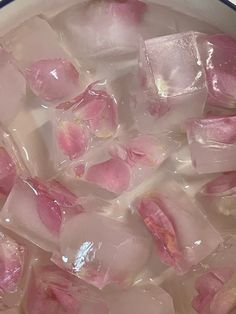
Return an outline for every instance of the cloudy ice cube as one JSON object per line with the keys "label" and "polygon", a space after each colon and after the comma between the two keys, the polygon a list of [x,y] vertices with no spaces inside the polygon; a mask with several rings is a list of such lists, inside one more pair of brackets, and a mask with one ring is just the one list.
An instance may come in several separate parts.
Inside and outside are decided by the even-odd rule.
{"label": "cloudy ice cube", "polygon": [[234,157],[236,152],[236,116],[223,116],[221,117],[211,117],[196,119],[190,119],[187,123],[187,132],[192,161],[198,173],[209,173],[224,172],[236,170],[236,162]]}
{"label": "cloudy ice cube", "polygon": [[143,16],[146,10],[146,4],[138,0],[118,1],[106,1],[100,0],[98,1],[93,1],[74,7],[63,13],[59,16],[58,20],[60,31],[64,36],[64,39],[76,56],[79,56],[85,58],[92,57],[92,58],[113,56],[123,56],[134,52],[138,49],[139,31],[139,25],[141,24]]}
{"label": "cloudy ice cube", "polygon": [[5,50],[0,47],[0,97],[1,101],[0,112],[0,123],[7,124],[16,116],[24,102],[26,93],[26,85],[25,80],[22,74],[18,70],[15,65],[14,62],[10,56]]}
{"label": "cloudy ice cube", "polygon": [[57,181],[54,180],[46,182],[39,181],[37,178],[30,178],[22,179],[18,178],[12,189],[6,202],[5,203],[0,215],[1,222],[7,227],[35,244],[48,251],[51,251],[57,244],[59,231],[64,220],[72,216],[79,214],[83,209],[78,202],[77,197]]}
{"label": "cloudy ice cube", "polygon": [[29,85],[34,93],[45,101],[58,101],[73,96],[79,85],[79,74],[69,55],[66,53],[60,45],[56,34],[51,28],[47,22],[39,17],[36,17],[29,20],[19,27],[8,34],[3,39],[3,45],[6,50],[12,54],[16,61],[18,66],[27,79]]}
{"label": "cloudy ice cube", "polygon": [[149,239],[146,234],[140,233],[122,223],[95,213],[81,213],[81,214],[67,221],[64,225],[61,231],[59,241],[59,251],[54,254],[52,260],[58,265],[86,282],[95,286],[101,289],[110,284],[116,284],[122,286],[132,283],[135,277],[142,269],[147,261],[150,251],[150,244]]}

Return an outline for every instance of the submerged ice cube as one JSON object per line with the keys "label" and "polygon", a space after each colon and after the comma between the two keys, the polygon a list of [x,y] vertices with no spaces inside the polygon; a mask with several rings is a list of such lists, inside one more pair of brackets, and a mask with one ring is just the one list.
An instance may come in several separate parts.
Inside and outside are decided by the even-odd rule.
{"label": "submerged ice cube", "polygon": [[236,116],[222,116],[220,117],[211,117],[195,119],[190,119],[187,123],[187,131],[188,139],[193,165],[195,166],[198,173],[205,173],[224,172],[236,170],[236,163],[235,159],[236,147]]}
{"label": "submerged ice cube", "polygon": [[116,99],[108,93],[108,87],[106,82],[95,82],[89,85],[84,92],[71,101],[68,101],[57,106],[54,113],[54,122],[55,152],[55,164],[59,167],[68,161],[71,161],[79,158],[90,148],[101,145],[104,141],[106,139],[114,135],[118,128],[118,116]]}
{"label": "submerged ice cube", "polygon": [[100,0],[98,1],[91,1],[68,10],[68,11],[61,14],[58,19],[60,31],[64,36],[64,39],[76,56],[84,58],[92,58],[113,56],[123,56],[134,52],[138,49],[139,31],[139,27],[146,9],[146,4],[138,0],[118,1],[113,0],[109,1]]}
{"label": "submerged ice cube", "polygon": [[26,84],[23,75],[19,72],[10,56],[5,50],[0,47],[0,104],[1,102],[0,109],[0,122],[4,124],[8,124],[17,114],[22,106],[25,99],[26,91]]}
{"label": "submerged ice cube", "polygon": [[57,245],[59,231],[64,220],[72,216],[79,214],[83,209],[79,203],[77,197],[57,181],[54,180],[46,182],[42,182],[35,178],[30,178],[22,179],[18,178],[0,214],[1,222],[8,228],[42,248],[49,251]]}
{"label": "submerged ice cube", "polygon": [[13,307],[19,303],[22,296],[21,286],[25,268],[26,248],[18,243],[13,239],[7,235],[5,233],[2,229],[0,232],[0,286],[0,311],[9,307]]}
{"label": "submerged ice cube", "polygon": [[147,261],[150,251],[150,239],[146,234],[133,229],[122,223],[95,213],[83,213],[71,219],[65,223],[61,231],[59,241],[59,251],[54,254],[52,260],[58,265],[86,282],[95,286],[101,289],[110,284],[117,284],[123,286],[132,283],[135,277],[142,269]]}
{"label": "submerged ice cube", "polygon": [[183,33],[150,39],[141,42],[139,56],[139,74],[140,78],[139,87],[141,90],[136,93],[136,99],[133,105],[136,123],[138,127],[153,128],[160,126],[167,128],[179,126],[187,118],[202,115],[207,95],[206,82],[204,70],[199,53],[196,39],[199,35],[193,32]]}
{"label": "submerged ice cube", "polygon": [[225,34],[218,34],[214,35],[208,36],[200,43],[203,47],[203,56],[205,64],[208,87],[209,93],[208,102],[213,105],[228,108],[236,108],[236,44],[236,40],[229,36]]}
{"label": "submerged ice cube", "polygon": [[26,294],[24,304],[24,313],[29,314],[39,314],[43,313],[58,314],[90,314],[94,313],[99,314],[108,314],[109,312],[107,306],[103,297],[99,291],[56,267],[51,265],[41,267],[34,267]]}
{"label": "submerged ice cube", "polygon": [[170,180],[157,183],[155,188],[139,198],[133,203],[141,216],[147,228],[153,236],[156,246],[158,256],[162,262],[174,268],[180,274],[186,273],[194,265],[196,265],[215,250],[222,241],[220,234],[214,229],[201,211],[197,206],[182,190],[174,180]]}
{"label": "submerged ice cube", "polygon": [[132,314],[130,313],[141,314],[145,313],[152,314],[174,314],[175,312],[172,300],[170,296],[164,290],[159,287],[149,285],[151,286],[139,287],[134,287],[123,291],[119,293],[115,293],[109,297],[110,310],[110,314]]}
{"label": "submerged ice cube", "polygon": [[58,101],[73,96],[78,88],[79,82],[79,74],[72,62],[69,56],[60,45],[57,36],[46,21],[38,17],[36,17],[29,20],[3,38],[3,45],[13,56],[22,72],[25,76],[29,85],[34,93],[45,101]]}

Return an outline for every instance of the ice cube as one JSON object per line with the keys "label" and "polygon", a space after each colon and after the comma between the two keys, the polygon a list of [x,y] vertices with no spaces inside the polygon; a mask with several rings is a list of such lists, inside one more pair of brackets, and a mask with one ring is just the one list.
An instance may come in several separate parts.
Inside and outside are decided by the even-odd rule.
{"label": "ice cube", "polygon": [[72,97],[78,88],[79,82],[79,74],[69,55],[66,53],[60,45],[56,34],[51,28],[47,22],[39,17],[36,17],[29,20],[3,38],[3,44],[7,51],[11,53],[15,59],[19,67],[24,74],[33,92],[45,101],[57,101],[62,100],[65,98]]}
{"label": "ice cube", "polygon": [[146,4],[138,0],[118,1],[106,1],[100,0],[98,1],[92,1],[72,8],[60,15],[57,22],[60,28],[60,32],[64,35],[64,39],[76,56],[84,58],[96,58],[112,56],[123,56],[134,52],[138,49],[139,27],[146,9]]}
{"label": "ice cube", "polygon": [[60,240],[59,251],[54,254],[52,260],[59,266],[65,269],[71,273],[77,276],[86,282],[95,286],[101,289],[110,284],[117,284],[123,286],[132,283],[135,277],[142,269],[147,261],[150,251],[150,240],[145,233],[130,228],[125,224],[95,213],[81,213],[81,214],[67,221],[63,227],[60,234]]}
{"label": "ice cube", "polygon": [[80,213],[84,209],[80,205],[76,196],[58,182],[54,180],[46,182],[39,181],[37,178],[30,178],[22,179],[18,178],[1,212],[0,217],[1,221],[7,228],[11,229],[18,234],[44,249],[50,251],[57,245],[58,239],[58,234],[60,230],[62,222],[72,216]]}
{"label": "ice cube", "polygon": [[102,81],[90,84],[85,91],[74,99],[58,105],[54,113],[55,160],[56,165],[59,167],[69,161],[77,159],[83,155],[90,148],[101,145],[105,139],[114,135],[118,128],[118,116],[116,99],[108,93],[108,88],[106,82],[100,82]]}
{"label": "ice cube", "polygon": [[5,50],[0,47],[0,97],[1,101],[0,112],[0,121],[4,124],[8,124],[17,114],[22,106],[25,99],[26,89],[26,85],[25,80],[22,74],[18,70],[15,65],[14,62],[10,56]]}
{"label": "ice cube", "polygon": [[182,33],[150,39],[141,42],[139,56],[139,75],[140,79],[139,86],[139,90],[136,94],[136,99],[133,106],[137,127],[152,128],[167,128],[179,127],[186,118],[200,116],[203,112],[207,95],[206,82],[204,70],[199,53],[196,40],[199,34],[192,32]]}
{"label": "ice cube", "polygon": [[206,70],[207,80],[209,93],[208,102],[215,106],[219,106],[227,108],[235,108],[236,106],[236,40],[231,37],[225,34],[218,34],[214,35],[208,36],[201,41],[203,49],[202,57],[204,61]]}
{"label": "ice cube", "polygon": [[187,131],[188,139],[193,165],[195,166],[198,173],[209,173],[224,172],[236,170],[236,163],[234,158],[236,151],[236,116],[227,116],[225,117],[211,117],[196,119],[190,119],[187,123]]}
{"label": "ice cube", "polygon": [[215,250],[222,241],[220,234],[214,229],[205,216],[191,198],[187,196],[179,186],[172,178],[167,181],[161,181],[143,196],[141,196],[134,202],[134,206],[142,217],[147,228],[153,236],[156,245],[157,253],[162,262],[174,268],[180,274],[186,273],[194,265],[196,265]]}
{"label": "ice cube", "polygon": [[19,304],[20,299],[22,296],[22,283],[25,269],[26,249],[25,247],[18,243],[12,238],[10,237],[1,229],[0,234],[0,269],[1,267],[0,276],[0,310],[3,310],[9,307],[13,307]]}
{"label": "ice cube", "polygon": [[14,184],[15,180],[18,175],[26,174],[27,171],[21,159],[16,146],[10,134],[6,131],[0,127],[0,197],[7,197],[11,190]]}
{"label": "ice cube", "polygon": [[34,267],[26,294],[24,305],[25,314],[39,314],[43,312],[53,314],[63,313],[78,314],[78,313],[85,314],[89,314],[93,313],[100,314],[108,314],[109,312],[107,306],[103,297],[99,291],[65,272],[64,272],[55,266],[49,265],[41,267]]}
{"label": "ice cube", "polygon": [[134,287],[112,295],[109,297],[110,309],[110,314],[131,314],[129,313],[141,314],[145,313],[152,314],[174,314],[175,312],[173,305],[172,299],[162,288],[155,286],[151,286],[139,287]]}

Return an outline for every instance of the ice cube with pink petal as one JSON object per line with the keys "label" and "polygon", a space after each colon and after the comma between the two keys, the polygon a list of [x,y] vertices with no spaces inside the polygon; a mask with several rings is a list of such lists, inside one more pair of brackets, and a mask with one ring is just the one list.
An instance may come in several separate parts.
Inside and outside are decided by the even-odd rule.
{"label": "ice cube with pink petal", "polygon": [[39,314],[43,313],[58,314],[70,314],[90,314],[94,313],[99,314],[109,314],[108,308],[102,295],[98,290],[88,285],[58,268],[58,267],[51,265],[47,265],[45,266],[34,267],[24,301],[24,313],[29,314]]}
{"label": "ice cube with pink petal", "polygon": [[108,138],[113,136],[116,132],[118,128],[118,117],[117,102],[113,95],[109,93],[108,87],[106,81],[99,81],[91,84],[86,88],[84,92],[72,100],[58,105],[54,112],[54,129],[55,151],[55,162],[58,167],[61,167],[69,161],[75,160],[84,155],[89,149],[100,145]]}
{"label": "ice cube with pink petal", "polygon": [[190,119],[187,123],[187,132],[192,161],[198,173],[212,173],[232,171],[236,170],[236,163],[235,159],[236,147],[236,116],[223,116],[219,117],[213,117]]}
{"label": "ice cube with pink petal", "polygon": [[100,0],[98,1],[92,1],[72,8],[67,11],[62,13],[57,20],[59,27],[64,39],[75,55],[84,58],[94,58],[124,56],[138,50],[139,31],[147,6],[144,2],[136,0],[120,1],[108,1]]}
{"label": "ice cube with pink petal", "polygon": [[153,188],[134,202],[134,207],[138,212],[142,218],[147,228],[153,237],[156,247],[157,254],[163,263],[174,268],[177,273],[183,274],[190,270],[192,266],[197,264],[213,252],[222,241],[220,234],[215,230],[206,217],[194,202],[180,187],[171,177],[168,181],[161,181],[153,184]]}
{"label": "ice cube with pink petal", "polygon": [[200,116],[203,112],[207,95],[206,82],[204,70],[200,57],[196,39],[199,35],[193,32],[188,32],[145,40],[140,42],[139,60],[139,78],[138,89],[132,103],[137,127],[147,129],[180,127],[184,120],[190,117]]}
{"label": "ice cube with pink petal", "polygon": [[35,94],[45,101],[60,101],[71,97],[77,92],[79,85],[79,73],[69,55],[64,50],[60,44],[56,34],[47,22],[39,17],[35,17],[26,22],[18,28],[4,36],[2,43],[5,49],[13,55],[19,68],[24,75],[30,87]]}
{"label": "ice cube with pink petal", "polygon": [[211,105],[226,108],[232,109],[236,107],[236,40],[228,35],[224,34],[218,34],[214,35],[207,36],[199,43],[202,47],[202,58],[203,58],[205,67],[209,94],[208,101]]}
{"label": "ice cube with pink petal", "polygon": [[123,291],[119,293],[114,293],[109,296],[110,314],[131,314],[129,313],[141,314],[145,313],[152,314],[174,314],[175,312],[171,296],[167,293],[161,288],[157,286],[150,286],[138,287],[133,287],[129,289]]}
{"label": "ice cube with pink petal", "polygon": [[17,177],[17,175],[21,175],[27,172],[26,168],[20,156],[20,155],[11,135],[6,131],[0,127],[0,199],[4,199],[7,197],[11,190]]}
{"label": "ice cube with pink petal", "polygon": [[157,135],[149,134],[142,134],[135,131],[126,136],[121,136],[113,140],[113,142],[98,149],[92,154],[92,152],[79,161],[72,164],[70,168],[69,175],[76,178],[89,182],[113,193],[117,194],[121,194],[122,192],[131,190],[141,183],[160,167],[160,166],[181,143],[178,139],[174,137],[172,133],[161,133]]}
{"label": "ice cube with pink petal", "polygon": [[[19,111],[23,104],[25,99],[26,93],[26,84],[25,80],[23,76],[17,68],[12,58],[4,49],[0,47],[0,97],[1,101],[0,112],[0,123],[7,124],[12,121]],[[7,106],[3,105],[7,103]]]}
{"label": "ice cube with pink petal", "polygon": [[130,227],[124,223],[119,222],[110,218],[94,213],[85,212],[69,220],[64,224],[59,237],[59,251],[54,253],[52,260],[59,266],[73,274],[88,283],[100,289],[110,284],[115,284],[123,287],[132,283],[136,276],[143,268],[148,259],[150,252],[150,240],[147,234],[143,232]]}
{"label": "ice cube with pink petal", "polygon": [[82,207],[79,203],[77,197],[59,182],[54,180],[43,182],[36,178],[31,178],[29,177],[24,179],[18,178],[15,183],[3,208],[0,214],[0,221],[7,227],[35,244],[48,251],[51,251],[57,244],[59,234],[63,221],[83,211]]}
{"label": "ice cube with pink petal", "polygon": [[22,296],[22,288],[23,278],[25,271],[25,260],[27,256],[26,253],[26,248],[22,245],[18,243],[12,238],[7,235],[4,230],[1,229],[0,234],[0,297],[0,311],[5,309],[9,307],[13,307],[19,304],[20,300]]}

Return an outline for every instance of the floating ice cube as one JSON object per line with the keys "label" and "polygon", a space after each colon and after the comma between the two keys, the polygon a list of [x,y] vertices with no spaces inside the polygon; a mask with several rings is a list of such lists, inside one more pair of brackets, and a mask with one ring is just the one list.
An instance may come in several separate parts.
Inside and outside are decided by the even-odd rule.
{"label": "floating ice cube", "polygon": [[166,264],[175,268],[178,273],[186,273],[194,265],[196,265],[207,256],[213,252],[222,241],[220,234],[214,229],[198,207],[181,189],[175,181],[171,180],[156,183],[156,187],[151,190],[134,202],[134,206],[138,211],[143,219],[146,226],[153,236],[156,246],[158,255],[161,261]]}
{"label": "floating ice cube", "polygon": [[10,56],[5,50],[0,47],[0,97],[1,101],[0,112],[0,121],[4,124],[8,124],[17,114],[22,106],[25,99],[26,89],[26,85],[25,80],[22,74],[18,70],[15,65],[14,62]]}
{"label": "floating ice cube", "polygon": [[110,284],[117,284],[123,286],[132,283],[135,277],[142,269],[147,261],[150,251],[150,243],[147,235],[130,228],[124,224],[103,216],[93,213],[83,213],[71,219],[65,223],[60,234],[60,240],[59,251],[54,254],[52,260],[59,266],[65,269],[88,283],[93,285],[101,289]]}
{"label": "floating ice cube", "polygon": [[35,17],[8,34],[3,39],[3,44],[7,51],[11,53],[16,60],[19,67],[24,74],[33,92],[45,101],[58,101],[68,97],[72,97],[78,88],[79,82],[79,74],[72,62],[70,58],[60,45],[57,36],[46,21],[38,17]]}
{"label": "floating ice cube", "polygon": [[111,95],[108,94],[106,82],[95,82],[88,86],[85,91],[73,100],[61,104],[55,109],[54,118],[55,158],[56,165],[59,167],[69,161],[77,159],[83,155],[90,148],[101,145],[104,140],[114,135],[118,127],[118,119],[117,104],[115,98]]}
{"label": "floating ice cube", "polygon": [[146,10],[146,4],[138,0],[118,1],[106,1],[101,0],[97,1],[94,1],[74,7],[63,13],[59,16],[58,21],[60,26],[60,30],[64,36],[64,39],[69,46],[76,55],[85,58],[92,57],[92,58],[113,56],[123,56],[135,52],[138,48],[138,43],[139,37],[138,30],[144,14]]}
{"label": "floating ice cube", "polygon": [[90,314],[94,313],[99,314],[108,314],[109,312],[106,304],[100,292],[92,287],[87,285],[81,281],[56,267],[57,266],[51,266],[35,267],[33,270],[27,291],[24,303],[24,309],[26,314],[39,314],[43,313],[58,314],[70,314]]}
{"label": "floating ice cube", "polygon": [[50,251],[51,249],[57,245],[58,235],[63,221],[71,216],[79,214],[83,209],[78,202],[77,197],[58,182],[53,180],[48,182],[43,182],[32,178],[22,179],[18,178],[4,206],[0,215],[1,222],[8,228],[13,230],[21,236],[25,238],[46,250]]}
{"label": "floating ice cube", "polygon": [[5,131],[0,127],[0,196],[5,198],[10,192],[14,184],[17,175],[21,175],[26,173],[26,169],[21,159],[17,149],[12,138],[9,133]]}
{"label": "floating ice cube", "polygon": [[207,80],[209,93],[208,102],[215,106],[219,106],[227,108],[235,108],[236,106],[236,40],[229,36],[225,34],[219,34],[215,35],[208,36],[201,41],[201,45],[203,46],[203,50],[202,57],[204,61],[206,70]]}
{"label": "floating ice cube", "polygon": [[167,128],[179,127],[184,120],[190,117],[200,116],[203,112],[204,107],[207,95],[206,83],[203,65],[202,65],[196,41],[198,34],[193,32],[189,32],[155,38],[140,42],[139,68],[140,84],[139,90],[136,94],[136,99],[133,106],[137,127],[142,128]]}
{"label": "floating ice cube", "polygon": [[187,129],[188,139],[193,165],[195,166],[198,173],[206,173],[223,172],[236,170],[236,162],[234,157],[236,152],[236,116],[229,116],[227,117],[219,117],[195,119],[190,119],[187,124]]}
{"label": "floating ice cube", "polygon": [[122,291],[122,292],[111,295],[109,299],[110,307],[110,314],[132,314],[130,313],[141,314],[145,313],[152,314],[174,314],[175,312],[173,305],[172,299],[164,290],[159,287],[151,286],[147,286],[142,288],[136,287],[131,288],[127,290]]}
{"label": "floating ice cube", "polygon": [[20,299],[22,296],[22,283],[25,267],[26,252],[26,248],[18,243],[13,239],[7,235],[5,233],[2,229],[0,232],[0,263],[1,267],[0,276],[0,310],[6,309],[8,307],[13,307],[20,303]]}

